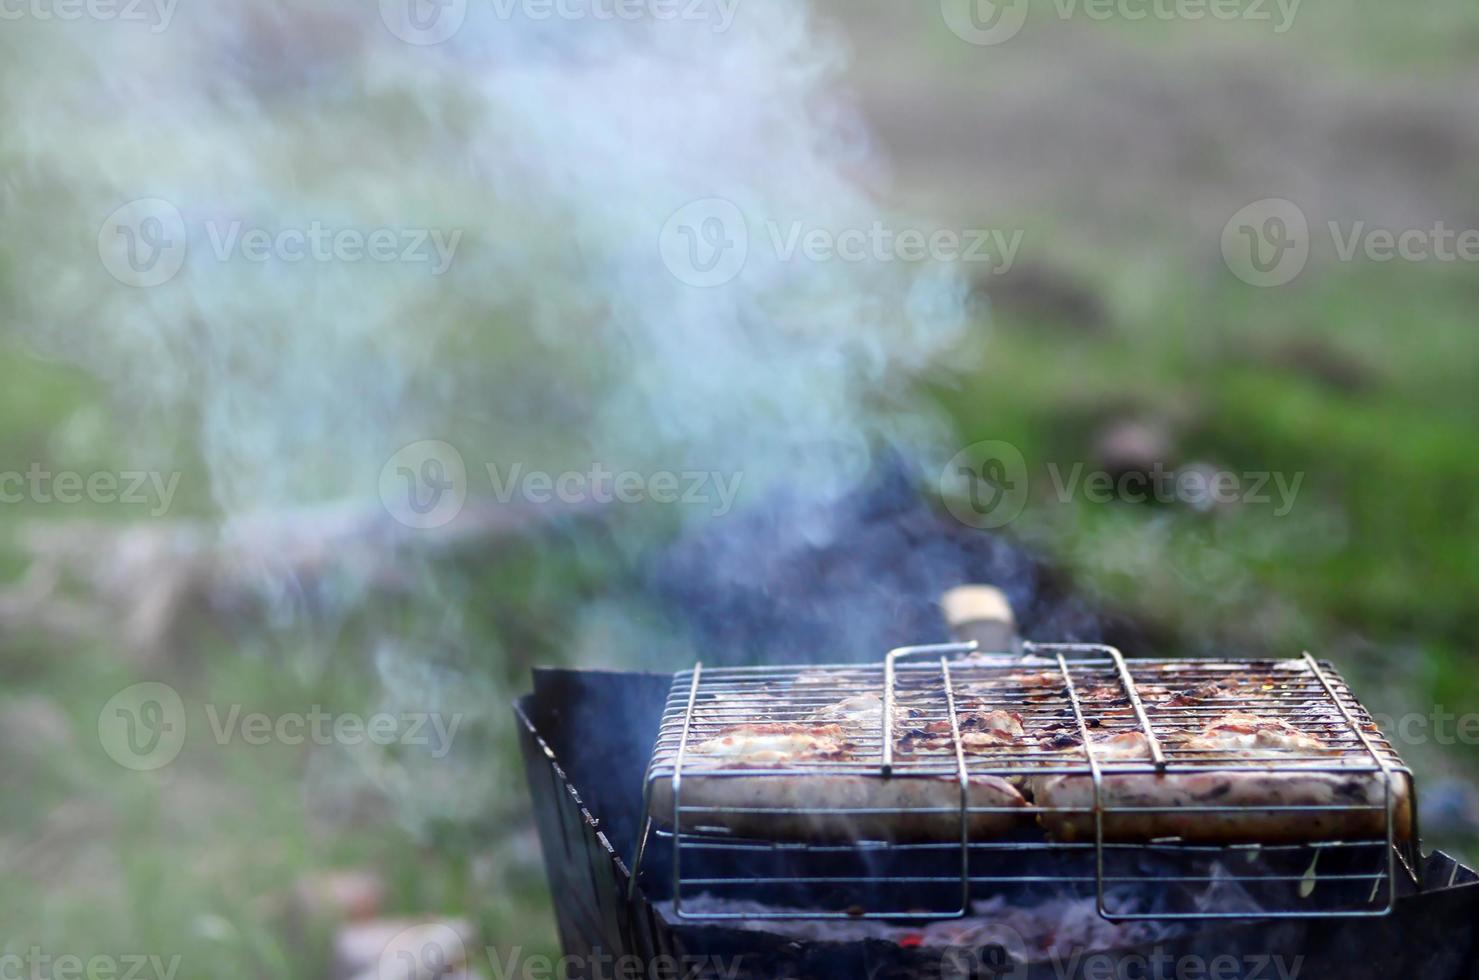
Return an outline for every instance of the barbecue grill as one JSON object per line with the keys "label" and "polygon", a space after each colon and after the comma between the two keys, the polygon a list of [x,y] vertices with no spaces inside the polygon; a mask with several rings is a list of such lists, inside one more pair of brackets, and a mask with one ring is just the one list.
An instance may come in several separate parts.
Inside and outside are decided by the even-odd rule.
{"label": "barbecue grill", "polygon": [[[983,895],[1092,891],[1098,913],[1107,919],[1248,918],[1248,907],[1229,910],[1199,899],[1212,889],[1244,891],[1261,918],[1387,915],[1396,906],[1399,874],[1413,887],[1421,884],[1412,775],[1333,666],[1307,654],[1293,661],[1131,660],[1112,647],[1094,644],[1039,644],[1017,640],[1006,601],[994,590],[968,587],[949,596],[945,607],[961,642],[897,649],[877,665],[694,668],[673,678],[646,776],[641,836],[632,865],[635,890],[654,839],[671,849],[671,898],[677,917],[699,919],[935,919],[965,916]],[[882,718],[852,738],[846,758],[803,758],[777,766],[717,765],[702,754],[702,745],[739,725],[805,725],[829,704],[879,701]],[[846,778],[880,781],[920,780],[959,785],[955,799],[903,805],[715,805],[683,790],[710,780],[834,780]],[[1337,785],[1375,788],[1317,803],[1200,801],[1127,805],[1105,789],[1134,776],[1174,780],[1211,773],[1308,780],[1328,775]],[[1012,781],[1058,776],[1092,789],[1085,806],[1027,806],[1023,814],[1060,829],[1054,836],[1029,828],[1007,835],[977,832],[980,816],[1018,813],[1017,807],[978,805],[968,791],[973,782],[991,778]],[[1257,757],[1183,745],[1179,734],[1239,711],[1318,737],[1322,750]],[[1069,753],[1037,742],[963,747],[962,705],[984,691],[994,705],[1080,749]],[[1198,840],[1190,830],[1251,819],[1346,829],[1338,839],[1226,842]],[[928,840],[872,839],[884,817],[949,824],[950,832]],[[1180,832],[1146,840],[1118,839],[1126,819],[1170,819]],[[1144,736],[1145,759],[1099,758],[1103,742],[1125,732]],[[948,731],[947,751],[911,752],[899,726]],[[808,841],[765,832],[768,821],[794,827],[799,820],[830,831]],[[1143,692],[1214,691],[1151,708]],[[1153,885],[1184,897],[1144,908],[1143,889]],[[734,831],[735,810],[743,810],[745,833]],[[661,810],[654,810],[655,788],[665,791]],[[771,901],[776,911],[755,908],[755,898]],[[852,821],[859,831],[833,840]],[[807,907],[783,899],[805,894]]]}
{"label": "barbecue grill", "polygon": [[[799,712],[861,686],[888,699],[898,713],[950,710],[954,696],[1023,668],[1058,673],[1065,693],[1052,701],[1023,701],[1014,709],[1039,718],[1068,709],[1073,733],[1133,730],[1156,736],[1161,755],[1117,768],[1037,758],[966,758],[965,769],[1040,775],[1053,767],[1101,786],[1125,772],[1180,772],[1203,763],[1176,746],[1174,713],[1135,700],[1167,672],[1182,681],[1215,681],[1242,666],[1277,675],[1271,690],[1241,693],[1241,707],[1277,715],[1341,748],[1345,771],[1394,786],[1410,775],[1332,666],[1320,661],[1141,661],[1104,647],[1021,643],[1005,615],[947,610],[959,642],[820,671],[840,686],[814,692],[808,701],[781,702],[766,686],[803,677],[810,668],[695,668],[679,675],[538,669],[532,694],[518,702],[519,733],[563,947],[576,976],[609,977],[601,958],[635,956],[642,976],[680,976],[701,958],[724,967],[690,976],[955,980],[959,977],[1213,976],[1209,966],[1232,955],[1245,967],[1219,976],[1279,976],[1268,963],[1273,955],[1298,975],[1479,980],[1479,875],[1442,853],[1420,855],[1415,822],[1401,835],[1390,797],[1377,797],[1376,831],[1358,839],[1270,845],[1114,840],[1114,808],[1067,815],[1093,823],[1084,840],[1059,841],[1026,827],[1008,839],[772,841],[710,827],[689,790],[704,778],[675,750],[719,720],[734,688],[779,710]],[[885,766],[881,725],[876,758],[855,767],[869,779],[943,778],[903,746]],[[679,775],[666,818],[651,812],[652,787]],[[1197,957],[1198,974],[1153,966]],[[935,816],[960,829],[959,801]],[[1197,720],[1213,708],[1188,703],[1175,709]],[[1017,946],[1003,938],[1012,925],[1027,939]],[[950,751],[951,775],[960,776],[961,755]],[[1121,698],[1102,696],[1115,683]],[[1345,815],[1373,813],[1368,804]]]}
{"label": "barbecue grill", "polygon": [[[962,947],[942,948],[920,940],[930,929],[981,920],[936,920],[906,932],[883,920],[840,921],[715,920],[680,917],[673,911],[671,840],[653,836],[638,880],[632,876],[630,859],[643,835],[643,777],[675,677],[669,674],[540,669],[534,674],[534,692],[516,703],[517,726],[563,950],[576,965],[569,975],[610,978],[610,968],[580,967],[607,957],[637,957],[641,976],[673,976],[673,958],[718,957],[738,966],[737,978],[810,980],[969,977],[1014,978],[1213,975],[1205,966],[1226,955],[1266,966],[1223,975],[1276,976],[1267,958],[1284,956],[1301,977],[1382,978],[1420,976],[1427,980],[1479,980],[1479,953],[1473,924],[1479,920],[1479,875],[1440,852],[1427,855],[1420,866],[1424,886],[1420,892],[1406,874],[1398,874],[1396,905],[1386,917],[1221,921],[1130,922],[1095,949],[1110,957],[1108,973],[1103,958],[1064,959],[1029,950],[1002,969],[995,944],[965,949],[982,970],[958,970]],[[1056,894],[1066,887],[1019,880],[998,886],[1005,901],[975,906],[990,919],[1004,909],[1032,909],[1047,889]],[[812,906],[818,887],[792,884],[761,893],[752,906]],[[1181,894],[1175,881],[1122,886],[1140,896],[1148,910]],[[1004,871],[1027,877],[1026,865],[1048,859],[1043,851],[999,851],[992,858]],[[1146,957],[1198,957],[1204,968],[1195,974],[1145,970]],[[1216,907],[1257,915],[1257,902],[1233,889],[1221,889],[1205,897]],[[712,852],[700,850],[687,857],[697,872],[714,864]]]}

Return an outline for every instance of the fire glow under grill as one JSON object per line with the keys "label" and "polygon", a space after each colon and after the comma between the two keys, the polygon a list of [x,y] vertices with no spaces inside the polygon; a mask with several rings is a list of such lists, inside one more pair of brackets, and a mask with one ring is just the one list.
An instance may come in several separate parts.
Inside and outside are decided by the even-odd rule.
{"label": "fire glow under grill", "polygon": [[[1383,916],[1394,907],[1399,873],[1417,883],[1416,799],[1412,776],[1333,667],[1314,658],[1256,661],[1126,659],[1107,646],[1023,643],[1007,655],[982,655],[974,642],[897,649],[879,666],[854,665],[694,669],[675,676],[647,773],[636,873],[654,837],[670,844],[673,906],[679,918],[766,918],[764,912],[727,913],[723,905],[801,891],[812,897],[812,910],[776,912],[774,918],[938,919],[967,915],[973,901],[1006,887],[1092,894],[1105,919],[1246,918],[1195,897],[1233,884],[1248,892],[1264,917]],[[725,739],[745,732],[813,731],[823,749],[759,760],[724,756]],[[1148,886],[1187,896],[1183,904],[1146,910],[1142,898]],[[1285,739],[1271,750],[1259,728]]]}

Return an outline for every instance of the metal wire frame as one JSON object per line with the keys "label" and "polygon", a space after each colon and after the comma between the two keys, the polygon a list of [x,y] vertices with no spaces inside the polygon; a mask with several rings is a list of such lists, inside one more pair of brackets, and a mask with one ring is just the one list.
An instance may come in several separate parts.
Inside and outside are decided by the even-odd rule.
{"label": "metal wire frame", "polygon": [[[719,888],[780,884],[865,884],[866,878],[788,877],[682,878],[683,849],[823,855],[881,850],[898,858],[959,848],[959,877],[882,875],[880,884],[960,884],[960,907],[928,913],[905,909],[818,911],[807,918],[940,919],[968,914],[972,883],[1094,883],[1098,910],[1106,918],[1247,918],[1247,912],[1133,913],[1109,908],[1106,891],[1113,886],[1153,881],[1208,882],[1206,876],[1143,876],[1107,873],[1106,856],[1175,852],[1202,859],[1236,855],[1250,846],[1154,842],[1120,843],[1105,840],[1105,812],[1232,813],[1233,807],[1105,807],[1105,775],[1182,774],[1248,769],[1264,773],[1379,775],[1384,787],[1385,841],[1329,841],[1306,845],[1253,846],[1266,853],[1312,852],[1312,871],[1324,850],[1382,847],[1385,869],[1368,874],[1324,874],[1321,881],[1371,881],[1369,908],[1260,910],[1259,917],[1321,917],[1389,914],[1395,902],[1398,860],[1416,884],[1416,790],[1411,775],[1383,735],[1367,733],[1370,718],[1332,667],[1309,656],[1290,661],[1128,660],[1112,647],[1088,644],[1024,644],[1020,659],[974,657],[976,643],[952,643],[897,649],[877,665],[823,665],[792,667],[695,668],[676,677],[645,781],[643,831],[633,865],[633,890],[651,836],[673,840],[672,883],[675,914],[683,918],[796,918],[795,913],[692,914],[683,911],[683,886]],[[682,783],[692,746],[728,726],[759,722],[815,722],[815,712],[848,697],[880,696],[882,719],[876,739],[852,731],[852,751],[845,760],[801,760],[786,768],[700,770],[702,778],[863,774],[881,779],[941,776],[959,781],[959,843],[783,844],[685,828],[684,814],[697,818],[712,808],[682,803]],[[1053,813],[1090,813],[1094,824],[1094,842],[971,840],[970,814],[1008,811],[1008,807],[970,807],[970,779],[979,776],[1076,775],[1091,779],[1093,806],[1055,809]],[[1276,761],[1181,748],[1164,738],[1237,710],[1283,720],[1319,737],[1342,756],[1285,756]],[[1069,714],[1080,745],[1091,747],[1080,760],[1066,760],[1061,752],[1010,747],[965,757],[957,701],[963,695],[1023,713],[1025,725],[1064,725]],[[998,851],[1080,854],[1092,849],[1093,875],[972,875],[970,856]],[[1258,692],[1244,692],[1147,710],[1141,691],[1173,686],[1178,691],[1231,678],[1278,679]],[[915,723],[948,722],[951,753],[899,753],[895,726],[901,717]],[[1144,735],[1149,760],[1101,760],[1093,749],[1095,738],[1130,731]],[[1412,827],[1409,856],[1397,845],[1394,785],[1405,776]],[[663,778],[672,780],[672,823],[658,827],[651,811],[652,786]],[[1375,809],[1348,804],[1255,807],[1260,812],[1302,813]],[[843,810],[825,808],[757,808],[752,813],[839,815]],[[1054,673],[1059,692],[1011,681]],[[1303,883],[1310,877],[1305,875],[1253,875],[1249,881]],[[943,813],[942,808],[879,809],[846,813]]]}

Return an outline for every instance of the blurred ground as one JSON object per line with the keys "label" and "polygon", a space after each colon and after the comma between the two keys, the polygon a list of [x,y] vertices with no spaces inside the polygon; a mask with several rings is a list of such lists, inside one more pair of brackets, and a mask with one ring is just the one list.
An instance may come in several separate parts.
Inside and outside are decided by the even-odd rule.
{"label": "blurred ground", "polygon": [[[1337,261],[1327,240],[1294,283],[1260,290],[1231,275],[1218,247],[1223,225],[1239,207],[1273,196],[1297,202],[1317,230],[1330,220],[1396,228],[1479,226],[1479,188],[1472,163],[1479,143],[1479,9],[1468,3],[1306,5],[1284,35],[1258,24],[1063,21],[1039,2],[1019,37],[988,48],[962,43],[929,4],[828,0],[820,8],[851,40],[849,83],[888,160],[890,199],[944,227],[1022,229],[1023,245],[1008,275],[977,274],[978,326],[952,373],[921,393],[950,412],[962,444],[1004,438],[1022,450],[1037,491],[1011,531],[1061,564],[1087,593],[1156,625],[1169,647],[1148,654],[1315,651],[1337,661],[1378,713],[1479,712],[1472,639],[1479,627],[1479,459],[1474,452],[1479,346],[1472,331],[1479,276],[1469,263]],[[504,712],[478,732],[498,806],[466,818],[408,827],[385,803],[383,771],[343,783],[318,778],[313,750],[188,746],[178,763],[149,778],[117,766],[97,746],[98,705],[142,677],[278,713],[320,704],[370,711],[377,695],[363,681],[356,623],[340,623],[288,639],[206,634],[170,659],[140,668],[109,643],[65,643],[30,629],[0,632],[0,919],[17,935],[57,950],[175,950],[225,976],[322,977],[332,918],[299,912],[294,883],[326,869],[371,868],[385,881],[384,913],[466,916],[487,942],[550,951],[555,939]],[[481,665],[489,684],[472,696],[501,704],[524,685],[529,663],[606,657],[567,647],[573,606],[603,590],[602,569],[578,538],[563,536],[537,556],[518,545],[464,561],[468,613],[482,648],[442,654]],[[1293,510],[1054,501],[1043,493],[1048,465],[1104,460],[1129,426],[1147,461],[1305,475]],[[0,458],[82,470],[123,464],[107,456],[116,419],[88,377],[9,347],[0,361]],[[1429,844],[1472,849],[1472,805],[1460,789],[1479,774],[1473,742],[1399,744],[1425,786],[1441,787],[1449,822],[1427,827]],[[32,520],[145,520],[146,513],[29,504],[0,506],[8,602],[24,601],[17,529]],[[431,639],[437,627],[392,604],[370,615]]]}
{"label": "blurred ground", "polygon": [[[1104,457],[1106,437],[1131,425],[1169,465],[1201,460],[1221,467],[1306,473],[1298,506],[1284,519],[1250,508],[1202,519],[1151,508],[1046,508],[1028,513],[1036,532],[1120,600],[1176,624],[1200,647],[1231,636],[1332,648],[1423,685],[1426,698],[1475,703],[1465,664],[1476,574],[1473,493],[1479,474],[1469,452],[1479,351],[1466,322],[1479,282],[1464,263],[1340,262],[1318,228],[1332,220],[1392,228],[1471,227],[1479,216],[1471,159],[1479,137],[1479,114],[1468,97],[1477,68],[1463,55],[1479,21],[1459,5],[1441,4],[1411,16],[1371,5],[1301,9],[1287,34],[1275,35],[1269,25],[1060,20],[1053,4],[1038,3],[1018,36],[986,48],[963,43],[938,20],[893,4],[822,5],[847,26],[856,54],[851,74],[866,118],[887,150],[901,195],[948,227],[1023,229],[1023,244],[1009,273],[975,278],[992,329],[979,338],[979,372],[941,392],[964,436],[1015,440],[1033,469]],[[1310,265],[1288,286],[1255,289],[1231,276],[1218,248],[1223,225],[1237,209],[1267,196],[1295,201],[1313,228]]]}

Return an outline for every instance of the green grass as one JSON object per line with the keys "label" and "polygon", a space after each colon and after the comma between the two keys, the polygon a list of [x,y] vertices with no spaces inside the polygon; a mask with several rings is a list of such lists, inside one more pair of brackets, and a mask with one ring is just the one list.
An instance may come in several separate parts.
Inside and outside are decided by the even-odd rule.
{"label": "green grass", "polygon": [[395,761],[322,747],[217,741],[206,709],[213,704],[218,722],[233,705],[273,717],[315,710],[368,715],[377,709],[365,669],[348,643],[327,670],[294,670],[291,649],[267,660],[227,648],[199,651],[200,662],[169,677],[185,702],[190,735],[179,757],[158,772],[132,772],[107,757],[96,737],[99,710],[112,694],[142,679],[106,649],[66,651],[67,663],[32,672],[23,685],[8,685],[6,700],[41,694],[64,707],[72,732],[64,744],[11,747],[5,755],[7,785],[25,788],[0,796],[0,821],[5,845],[0,910],[8,934],[46,949],[86,956],[147,951],[181,956],[186,976],[319,977],[331,923],[300,920],[293,903],[293,885],[311,873],[337,868],[374,868],[390,886],[387,915],[447,914],[474,918],[488,943],[550,952],[554,943],[542,871],[525,838],[511,835],[510,828],[528,829],[522,781],[501,696],[460,730],[458,748],[499,780],[500,792],[484,817],[453,828],[407,819],[375,789],[374,773]]}

